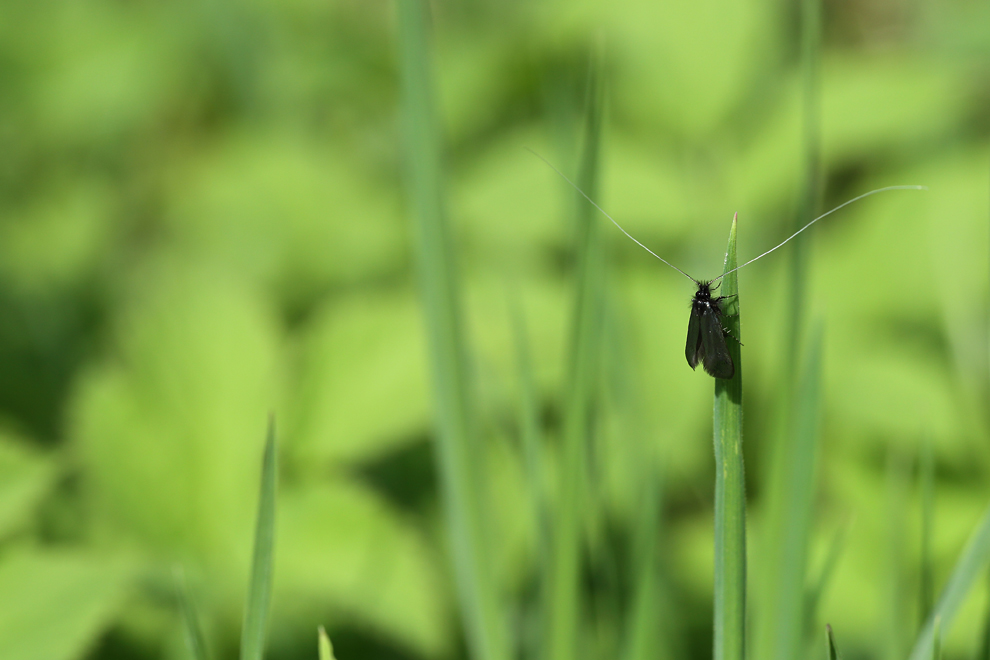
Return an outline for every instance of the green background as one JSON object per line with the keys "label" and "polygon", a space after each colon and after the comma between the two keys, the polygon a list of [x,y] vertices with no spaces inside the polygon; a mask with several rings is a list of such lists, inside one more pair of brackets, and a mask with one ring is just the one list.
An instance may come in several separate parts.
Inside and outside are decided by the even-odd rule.
{"label": "green background", "polygon": [[[313,658],[316,625],[326,624],[340,660],[455,658],[465,654],[434,467],[434,417],[404,182],[395,6],[386,0],[41,1],[0,3],[0,658],[11,660],[185,658],[171,570],[183,564],[217,658],[234,657],[247,581],[262,444],[269,411],[277,416],[282,460],[270,657]],[[597,200],[639,240],[699,279],[719,274],[730,219],[738,211],[740,262],[759,254],[791,233],[805,180],[798,4],[767,0],[441,1],[432,4],[435,76],[445,149],[446,186],[480,422],[492,565],[515,638],[526,639],[534,627],[531,604],[540,546],[519,437],[520,393],[512,310],[526,319],[548,483],[554,484],[575,283],[573,193],[527,146],[570,173],[576,170],[588,61],[602,51],[608,88]],[[808,574],[817,576],[835,536],[846,533],[840,557],[812,624],[831,623],[848,658],[905,658],[919,622],[921,536],[918,455],[928,441],[935,455],[933,578],[938,590],[990,498],[988,291],[990,287],[990,8],[980,1],[839,1],[824,3],[820,91],[823,211],[874,187],[924,183],[929,192],[885,192],[844,210],[810,230],[805,315],[823,330],[822,424]],[[682,350],[693,286],[603,223],[605,332],[584,538],[582,657],[614,657],[630,589],[626,550],[639,513],[638,480],[643,469],[662,476],[662,521],[658,528],[660,657],[706,658],[711,654],[712,516],[711,378],[686,367]],[[760,575],[761,495],[766,494],[767,455],[780,400],[790,246],[739,273],[746,379],[746,449],[752,574]],[[977,588],[946,638],[947,658],[975,657],[988,591]]]}

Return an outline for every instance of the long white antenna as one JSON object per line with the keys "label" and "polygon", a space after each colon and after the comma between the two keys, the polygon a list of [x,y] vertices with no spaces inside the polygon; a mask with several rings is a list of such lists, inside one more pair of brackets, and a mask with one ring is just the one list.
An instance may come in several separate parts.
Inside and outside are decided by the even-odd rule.
{"label": "long white antenna", "polygon": [[662,262],[682,274],[696,284],[699,282],[684,271],[665,260],[640,242],[630,234],[620,225],[579,187],[549,161],[545,158],[530,148],[524,147],[531,153],[540,159],[545,163],[559,175],[589,202],[607,218],[624,234],[634,242]]}
{"label": "long white antenna", "polygon": [[[895,185],[885,187],[867,192],[845,202],[810,221],[800,229],[776,246],[739,266],[713,279],[711,283],[717,282],[725,276],[742,268],[766,256],[784,245],[818,221],[850,204],[877,193],[894,190],[928,190],[928,186],[916,185]],[[695,283],[700,283],[682,270],[661,257],[644,245],[630,234],[613,218],[562,172],[549,161],[538,153],[526,146],[525,149],[544,162],[607,218],[624,234],[630,239],[660,261],[677,271]]]}
{"label": "long white antenna", "polygon": [[877,193],[893,190],[928,190],[927,186],[915,185],[896,185],[873,190],[851,199],[819,216],[814,219],[776,246],[739,266],[716,277],[713,282],[718,281],[726,275],[736,271],[756,261],[778,249],[804,231],[816,222],[850,204],[859,200]]}

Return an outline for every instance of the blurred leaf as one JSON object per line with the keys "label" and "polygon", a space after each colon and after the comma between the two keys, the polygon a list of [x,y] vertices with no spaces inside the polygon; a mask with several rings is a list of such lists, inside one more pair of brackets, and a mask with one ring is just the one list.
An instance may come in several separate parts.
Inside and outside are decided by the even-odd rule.
{"label": "blurred leaf", "polygon": [[684,343],[690,309],[686,305],[694,291],[690,284],[679,278],[675,280],[657,272],[636,270],[625,274],[618,273],[612,279],[622,292],[632,326],[630,351],[636,356],[639,395],[650,404],[644,407],[644,436],[656,444],[661,460],[669,467],[665,474],[665,482],[671,490],[694,486],[693,478],[709,469],[710,449],[705,437],[711,431],[704,417],[711,405],[708,401],[710,384],[689,369],[684,360]]}
{"label": "blurred leaf", "polygon": [[31,518],[37,505],[50,490],[59,470],[52,458],[31,449],[20,439],[4,431],[0,436],[0,540],[27,524]]}
{"label": "blurred leaf", "polygon": [[[664,125],[677,136],[696,139],[709,134],[728,118],[749,91],[761,68],[769,65],[779,45],[773,37],[777,27],[773,3],[755,0],[728,3],[715,0],[696,2],[681,0],[661,4],[640,0],[623,0],[617,3],[595,6],[600,15],[586,25],[591,31],[605,25],[610,50],[621,65],[623,77],[636,83],[615,85],[617,114],[628,114],[639,122]],[[564,17],[569,12],[557,3]]]}
{"label": "blurred leaf", "polygon": [[234,133],[177,174],[171,184],[166,219],[178,245],[187,252],[251,276],[296,304],[342,281],[353,281],[394,268],[401,259],[403,229],[398,217],[398,201],[387,188],[376,186],[370,175],[348,163],[338,145],[314,143],[305,136],[288,133]]}
{"label": "blurred leaf", "polygon": [[418,531],[366,488],[341,480],[301,489],[286,489],[280,495],[279,514],[279,551],[276,561],[276,615],[290,620],[312,615],[313,610],[331,606],[341,619],[386,636],[412,650],[427,656],[440,654],[449,644],[449,607],[446,586],[437,565],[437,560]]}
{"label": "blurred leaf", "polygon": [[362,295],[343,299],[323,307],[307,325],[298,351],[300,370],[298,390],[293,398],[293,416],[290,421],[292,449],[304,466],[372,459],[422,437],[430,422],[426,351],[421,312],[414,297],[410,294]]}
{"label": "blurred leaf", "polygon": [[825,56],[822,67],[822,142],[825,163],[848,161],[878,151],[943,134],[960,121],[974,101],[967,87],[965,68],[934,61],[924,56],[913,58],[902,52],[895,55],[888,53],[867,57],[859,52]]}
{"label": "blurred leaf", "polygon": [[179,82],[185,65],[194,61],[184,46],[174,12],[167,6],[142,5],[129,7],[127,12],[107,3],[76,4],[56,2],[45,2],[31,5],[33,11],[19,13],[15,29],[5,34],[33,54],[25,63],[28,84],[23,101],[25,111],[22,129],[44,145],[90,144],[108,142],[137,128],[147,126],[180,89]]}
{"label": "blurred leaf", "polygon": [[94,276],[101,259],[105,258],[112,239],[114,202],[111,192],[103,181],[85,179],[72,186],[56,185],[23,207],[7,210],[5,222],[0,227],[0,270],[19,290],[38,296],[48,294],[54,289],[65,289],[82,285],[85,278]]}
{"label": "blurred leaf", "polygon": [[560,195],[566,193],[556,173],[526,149],[541,151],[544,141],[539,133],[527,128],[504,136],[490,147],[474,156],[469,164],[457,171],[451,196],[452,217],[457,219],[458,236],[473,258],[465,261],[476,269],[478,263],[492,263],[503,268],[510,263],[514,268],[533,267],[544,257],[547,250],[560,248],[566,240],[568,226],[563,216],[563,201],[571,198]]}
{"label": "blurred leaf", "polygon": [[4,660],[75,660],[83,657],[96,639],[112,622],[123,604],[131,573],[126,565],[69,551],[20,551],[6,554],[0,563],[0,653]]}
{"label": "blurred leaf", "polygon": [[[929,359],[914,359],[910,354],[898,353],[888,343],[881,348],[861,341],[852,355],[846,351],[840,360],[835,356],[829,356],[826,370],[830,375],[826,397],[831,403],[836,415],[862,433],[882,437],[900,438],[905,445],[918,433],[918,418],[903,415],[904,410],[915,410],[924,415],[925,426],[930,426],[938,437],[960,438],[965,420],[959,416],[959,401],[955,396],[950,378],[942,366]],[[838,331],[848,337],[848,331]]]}
{"label": "blurred leaf", "polygon": [[176,268],[148,274],[117,324],[118,353],[82,378],[73,402],[70,432],[86,472],[85,483],[100,528],[115,537],[136,540],[146,552],[170,559],[188,557],[207,563],[209,575],[227,590],[230,607],[239,602],[245,586],[241,566],[246,572],[254,495],[257,491],[256,467],[259,456],[246,439],[259,436],[264,411],[276,408],[280,389],[279,338],[272,311],[247,290],[210,270]]}

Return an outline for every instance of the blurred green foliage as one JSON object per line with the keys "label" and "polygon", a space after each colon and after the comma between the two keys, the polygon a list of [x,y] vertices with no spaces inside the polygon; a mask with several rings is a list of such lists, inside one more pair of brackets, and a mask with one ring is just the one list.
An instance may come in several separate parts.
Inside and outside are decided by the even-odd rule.
{"label": "blurred green foliage", "polygon": [[[339,658],[442,658],[464,654],[431,447],[435,427],[402,180],[395,8],[391,1],[43,1],[0,3],[0,658],[11,660],[185,658],[172,569],[182,563],[216,657],[234,657],[246,590],[263,434],[270,410],[279,418],[282,457],[271,637],[272,658],[312,658],[312,631],[326,623]],[[590,43],[603,40],[608,84],[597,200],[636,237],[698,278],[717,275],[731,213],[738,211],[741,261],[782,240],[793,221],[803,182],[796,4],[771,0],[461,1],[431,3],[449,202],[478,403],[492,559],[514,639],[528,650],[541,548],[539,502],[555,507],[577,242],[571,190],[524,146],[575,173]],[[850,527],[809,629],[809,646],[819,658],[821,623],[833,624],[847,658],[881,658],[893,647],[906,652],[918,629],[922,522],[917,455],[929,437],[934,461],[932,575],[937,593],[990,498],[989,406],[990,192],[990,12],[984,3],[868,0],[824,4],[821,109],[826,207],[883,184],[925,183],[929,193],[884,193],[849,208],[813,229],[806,311],[823,322],[821,433],[808,571],[818,576],[840,527]],[[691,287],[608,226],[603,226],[605,309],[582,534],[583,655],[615,657],[632,603],[648,599],[660,618],[648,647],[681,657],[709,657],[712,574],[710,378],[687,369],[681,356]],[[753,564],[758,570],[768,467],[760,462],[777,413],[787,262],[775,254],[738,274],[746,309],[746,455]],[[525,323],[545,484],[534,498],[521,443],[516,305]],[[988,590],[968,598],[942,641],[947,659],[974,655]],[[644,492],[662,507],[653,539],[636,532]],[[655,570],[656,593],[644,595],[631,581]],[[643,486],[662,473],[662,497]]]}

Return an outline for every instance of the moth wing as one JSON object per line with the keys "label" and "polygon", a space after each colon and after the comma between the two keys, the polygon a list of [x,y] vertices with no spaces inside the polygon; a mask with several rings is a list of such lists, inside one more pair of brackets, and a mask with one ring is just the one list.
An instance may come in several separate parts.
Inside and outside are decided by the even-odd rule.
{"label": "moth wing", "polygon": [[700,315],[700,330],[703,355],[703,367],[708,374],[716,378],[731,379],[734,374],[734,365],[728,351],[720,320],[716,311],[711,308],[706,308]]}
{"label": "moth wing", "polygon": [[692,304],[685,351],[687,362],[692,369],[695,369],[697,365],[704,357],[703,345],[701,333],[701,313],[696,305]]}

